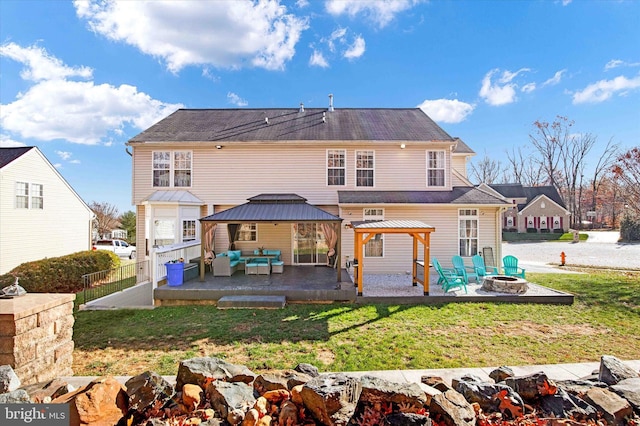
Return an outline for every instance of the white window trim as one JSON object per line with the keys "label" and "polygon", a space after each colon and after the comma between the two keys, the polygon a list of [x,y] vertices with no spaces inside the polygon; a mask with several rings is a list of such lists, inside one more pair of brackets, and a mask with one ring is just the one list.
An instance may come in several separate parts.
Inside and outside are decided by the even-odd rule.
{"label": "white window trim", "polygon": [[[27,181],[16,181],[14,184],[14,208],[20,210],[44,210],[44,184]],[[26,185],[26,193],[18,194],[18,184]],[[26,207],[18,206],[18,197],[26,198]],[[35,195],[33,186],[40,186],[42,190],[42,195]],[[43,207],[35,207],[33,202],[34,198],[40,199],[42,204],[40,205]]]}
{"label": "white window trim", "polygon": [[[463,256],[460,252],[460,241],[462,238],[460,235],[461,228],[460,225],[460,221],[464,219],[467,220],[475,220],[477,225],[477,235],[475,239],[477,241],[476,248],[477,253],[480,249],[480,216],[479,209],[475,208],[462,208],[458,210],[458,220],[457,218],[458,226],[458,230],[457,247],[458,255]],[[461,215],[462,212],[468,210],[475,211],[475,214],[467,215]],[[474,255],[473,253],[468,256],[464,257],[470,257]],[[464,238],[467,239],[473,239],[475,237]]]}
{"label": "white window trim", "polygon": [[[374,188],[376,183],[376,178],[375,167],[376,161],[375,150],[364,149],[362,150],[356,150],[354,154],[354,174],[355,186],[359,188]],[[357,175],[359,170],[371,170],[373,173],[373,184],[370,186],[362,186],[358,185],[358,177]],[[373,158],[373,164],[371,168],[362,168],[358,167],[358,153],[361,152],[371,153]]]}
{"label": "white window trim", "polygon": [[[385,211],[384,208],[374,207],[365,207],[362,212],[363,216],[362,216],[364,221],[371,220],[384,220]],[[382,239],[382,256],[367,256],[366,251],[366,243],[363,249],[363,255],[365,258],[378,259],[384,259],[386,251],[386,242],[383,234],[381,234],[379,239]],[[380,215],[365,215],[366,210],[381,210],[382,214]]]}
{"label": "white window trim", "polygon": [[[425,154],[426,164],[425,162],[426,168],[425,174],[426,182],[426,187],[433,188],[446,188],[448,183],[446,168],[447,160],[447,150],[427,150]],[[443,170],[443,186],[437,185],[429,185],[429,170]],[[437,153],[439,152],[443,154],[443,163],[444,163],[442,168],[429,168],[429,153]]]}
{"label": "white window trim", "polygon": [[254,239],[256,240],[242,240],[236,239],[233,241],[238,242],[259,242],[258,227],[258,223],[256,222],[251,222],[249,223],[241,223],[237,231],[235,232],[239,232],[240,228],[240,226],[246,224],[255,226],[255,230],[254,230],[249,231],[255,233],[256,238]]}
{"label": "white window trim", "polygon": [[[184,242],[190,242],[199,240],[198,235],[199,237],[199,227],[198,220],[196,219],[190,219],[184,218],[180,220],[182,225],[181,232],[181,241]],[[194,224],[194,234],[192,239],[185,239],[185,223],[188,222],[193,222]]]}
{"label": "white window trim", "polygon": [[[193,163],[194,161],[193,150],[177,150],[158,150],[152,151],[151,158],[151,183],[153,188],[189,188],[193,187],[194,171],[194,167]],[[154,172],[157,170],[154,167],[154,153],[166,153],[167,151],[170,155],[169,172],[169,186],[155,186]],[[175,165],[175,154],[179,152],[184,152],[190,154],[190,169],[179,169],[182,170],[190,170],[190,184],[187,186],[175,186],[175,174],[176,170]]]}
{"label": "white window trim", "polygon": [[[347,149],[326,149],[325,156],[325,186],[330,187],[343,187],[347,186]],[[344,172],[344,183],[341,185],[329,185],[329,168],[334,169],[342,169]],[[329,152],[343,152],[343,161],[344,165],[341,167],[329,167]]]}

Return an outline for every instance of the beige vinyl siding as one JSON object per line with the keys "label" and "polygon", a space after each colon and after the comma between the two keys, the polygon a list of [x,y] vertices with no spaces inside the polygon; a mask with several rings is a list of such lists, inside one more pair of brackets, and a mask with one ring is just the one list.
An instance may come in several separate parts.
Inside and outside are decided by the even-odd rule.
{"label": "beige vinyl siding", "polygon": [[451,167],[466,178],[468,178],[467,169],[467,156],[456,155],[452,155],[451,158]]}
{"label": "beige vinyl siding", "polygon": [[[436,257],[444,265],[451,266],[451,257],[458,254],[458,210],[461,206],[447,205],[430,205],[426,206],[407,206],[393,207],[385,206],[385,220],[403,219],[408,220],[418,220],[436,228],[435,232],[430,233],[430,257]],[[384,239],[384,258],[365,258],[365,273],[377,274],[384,273],[404,273],[411,270],[413,253],[412,237],[407,234],[385,234]],[[494,249],[494,256],[498,256],[496,249],[498,245],[495,220],[496,208],[479,209],[479,248],[489,246]],[[354,254],[354,242],[353,229],[343,229],[342,234],[343,240],[342,265],[345,266],[346,256],[353,260]],[[350,207],[342,209],[341,216],[346,222],[362,220],[362,207]],[[423,256],[422,245],[419,245],[419,259]]]}
{"label": "beige vinyl siding", "polygon": [[[0,250],[0,274],[6,273],[25,262],[66,255],[91,248],[91,222],[92,212],[37,149],[32,149],[0,170]],[[43,209],[15,209],[15,182],[35,183],[43,185]]]}
{"label": "beige vinyl siding", "polygon": [[[401,149],[397,145],[376,146],[371,144],[351,145],[346,149],[346,186],[327,186],[326,149],[345,149],[339,145],[278,145],[266,143],[261,145],[229,144],[218,150],[212,144],[207,146],[182,144],[178,145],[180,150],[191,150],[193,154],[192,186],[188,188],[175,188],[188,190],[200,199],[217,204],[234,205],[242,204],[248,198],[261,193],[295,193],[308,199],[310,204],[337,204],[337,190],[396,190],[401,189],[426,190],[426,147],[418,146]],[[156,190],[170,190],[174,188],[154,188],[152,184],[152,152],[169,148],[134,147],[133,201],[137,205]],[[355,154],[356,150],[375,150],[375,187],[355,187]],[[446,157],[446,188],[429,188],[435,190],[451,190],[451,180],[449,173],[450,157]],[[400,167],[403,173],[398,173]]]}

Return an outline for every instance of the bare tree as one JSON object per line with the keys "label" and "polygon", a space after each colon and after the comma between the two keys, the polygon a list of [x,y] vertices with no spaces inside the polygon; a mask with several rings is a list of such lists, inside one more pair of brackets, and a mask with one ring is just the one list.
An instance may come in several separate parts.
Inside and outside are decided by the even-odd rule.
{"label": "bare tree", "polygon": [[598,192],[601,186],[610,172],[614,162],[619,154],[618,149],[620,145],[613,143],[613,139],[610,139],[605,147],[602,155],[600,156],[593,173],[593,177],[591,182],[592,196],[592,200],[591,207],[594,212],[596,208]]}
{"label": "bare tree", "polygon": [[613,167],[613,172],[616,179],[621,185],[625,200],[625,207],[637,215],[640,215],[640,146],[631,149],[618,157]]}
{"label": "bare tree", "polygon": [[539,161],[531,155],[527,155],[523,154],[522,150],[519,146],[517,150],[513,147],[511,152],[507,151],[507,157],[511,170],[510,175],[506,172],[504,178],[505,182],[514,183],[519,183],[526,186],[537,186],[545,183],[544,173]]}
{"label": "bare tree", "polygon": [[94,201],[89,204],[89,206],[96,216],[94,222],[94,226],[97,231],[99,239],[105,235],[110,233],[113,229],[119,226],[119,220],[118,222],[119,215],[117,207],[109,203],[105,202],[100,203]]}
{"label": "bare tree", "polygon": [[502,173],[501,161],[490,158],[485,151],[484,157],[476,164],[470,162],[471,176],[477,183],[483,183],[490,184],[497,183]]}

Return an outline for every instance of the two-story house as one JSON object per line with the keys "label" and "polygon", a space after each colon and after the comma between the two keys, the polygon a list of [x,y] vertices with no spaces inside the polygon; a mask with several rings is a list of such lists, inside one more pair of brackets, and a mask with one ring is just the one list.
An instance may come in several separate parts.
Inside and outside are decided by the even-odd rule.
{"label": "two-story house", "polygon": [[[342,267],[354,256],[354,232],[348,224],[364,221],[420,221],[432,227],[430,253],[447,265],[453,255],[471,256],[489,246],[499,260],[501,249],[501,210],[510,205],[501,196],[474,187],[467,178],[466,164],[474,152],[461,140],[450,136],[420,109],[358,108],[303,108],[292,109],[180,109],[128,141],[133,160],[133,202],[136,206],[138,256],[149,255],[154,249],[203,238],[200,219],[248,204],[256,207],[249,216],[234,216],[236,220],[225,220],[216,227],[212,250],[219,253],[230,248],[250,250],[260,247],[280,249],[285,265],[327,264],[327,255],[339,253],[338,265]],[[405,273],[413,268],[411,236],[385,233],[367,242],[364,252],[368,273]],[[332,250],[336,229],[327,228],[330,218],[315,222],[303,212],[299,224],[290,219],[279,223],[273,216],[259,221],[259,202],[281,201],[283,217],[291,213],[286,203],[309,204],[341,222],[339,250]]]}
{"label": "two-story house", "polygon": [[93,212],[37,147],[15,147],[13,148],[0,148],[0,274],[7,273],[20,264],[45,258],[65,255],[91,249],[91,239]]}

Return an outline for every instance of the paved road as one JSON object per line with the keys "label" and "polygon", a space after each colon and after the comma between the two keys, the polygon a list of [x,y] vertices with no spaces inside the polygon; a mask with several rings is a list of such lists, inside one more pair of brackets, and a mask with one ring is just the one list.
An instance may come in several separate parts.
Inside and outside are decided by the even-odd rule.
{"label": "paved road", "polygon": [[[508,255],[516,256],[523,267],[532,272],[550,272],[561,268],[556,267],[560,262],[560,253],[565,252],[567,265],[587,265],[603,267],[640,269],[640,244],[617,243],[620,234],[616,231],[586,232],[590,235],[587,241],[578,243],[568,242],[534,242],[502,243],[503,256]],[[554,270],[549,270],[550,266]]]}

